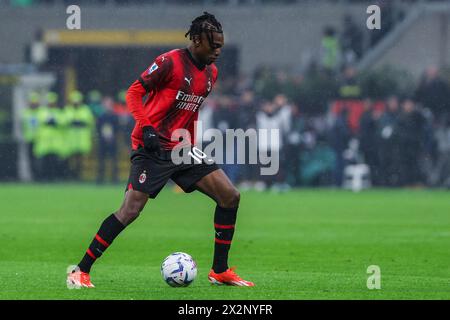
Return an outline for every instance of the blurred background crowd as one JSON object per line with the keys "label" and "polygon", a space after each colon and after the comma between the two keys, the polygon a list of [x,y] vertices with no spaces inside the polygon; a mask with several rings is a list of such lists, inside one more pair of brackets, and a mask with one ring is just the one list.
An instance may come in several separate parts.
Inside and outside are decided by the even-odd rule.
{"label": "blurred background crowd", "polygon": [[[24,103],[11,104],[11,115],[19,115],[0,131],[0,151],[10,149],[25,141],[26,152],[17,149],[19,178],[24,181],[94,181],[98,183],[121,183],[128,177],[130,136],[134,123],[125,103],[126,89],[159,53],[187,45],[183,35],[190,21],[209,4],[226,29],[226,45],[219,63],[219,81],[199,112],[203,129],[218,128],[224,133],[226,129],[280,129],[280,170],[276,176],[260,176],[259,165],[226,164],[222,166],[232,180],[242,188],[269,189],[281,191],[304,186],[345,186],[347,181],[358,177],[372,186],[389,187],[450,187],[450,80],[448,35],[450,10],[445,1],[352,1],[278,1],[252,0],[194,1],[141,1],[149,7],[138,8],[135,0],[78,1],[84,18],[81,31],[66,31],[61,19],[52,13],[64,12],[66,1],[12,0],[0,3],[2,19],[11,30],[22,29],[0,55],[0,85],[18,82],[9,80],[9,74],[39,73],[38,80],[23,86]],[[369,30],[366,25],[366,7],[376,3],[382,11],[381,29]],[[9,105],[15,94],[1,94],[0,103]],[[1,139],[14,129],[13,121],[21,124],[13,138]],[[57,79],[43,86],[44,73]],[[0,178],[14,176],[0,168]],[[16,22],[28,15],[33,18],[24,24]],[[24,163],[28,163],[30,174],[24,174]],[[1,161],[7,162],[7,153],[3,151]],[[2,30],[0,36],[11,38]],[[26,154],[26,162],[19,154]],[[211,141],[204,137],[205,145]]]}
{"label": "blurred background crowd", "polygon": [[[217,84],[216,90],[206,101],[200,113],[203,129],[218,128],[225,134],[225,129],[280,129],[280,172],[275,176],[259,176],[258,165],[224,164],[223,168],[234,182],[248,188],[286,190],[294,186],[342,186],[345,166],[357,163],[365,163],[369,166],[372,185],[389,187],[406,186],[450,186],[450,143],[449,82],[436,67],[428,67],[419,83],[415,83],[412,90],[399,88],[394,79],[391,86],[385,88],[384,77],[378,79],[376,75],[365,75],[370,81],[358,74],[352,66],[347,66],[340,72],[330,72],[326,63],[305,74],[290,74],[285,71],[262,68],[249,77],[227,78]],[[69,94],[67,103],[63,104],[53,91],[40,96],[36,91],[29,94],[29,106],[23,112],[23,129],[32,157],[33,175],[37,181],[74,180],[94,178],[88,170],[82,175],[83,165],[96,172],[95,182],[120,182],[119,162],[128,157],[130,136],[134,123],[125,103],[125,89],[114,96],[104,95],[95,89],[85,93],[74,91]],[[385,73],[395,74],[386,68]],[[210,142],[206,136],[205,145]]]}

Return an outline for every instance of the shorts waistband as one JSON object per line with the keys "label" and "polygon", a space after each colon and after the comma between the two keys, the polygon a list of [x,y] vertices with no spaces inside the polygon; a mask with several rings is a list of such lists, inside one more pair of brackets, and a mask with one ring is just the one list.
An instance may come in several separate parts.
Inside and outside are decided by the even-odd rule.
{"label": "shorts waistband", "polygon": [[[137,152],[141,153],[141,152],[158,157],[159,159],[166,160],[172,160],[172,156],[171,155],[173,150],[171,149],[169,150],[161,149],[157,151],[149,152],[142,147],[140,146],[138,149],[134,150],[133,151],[133,152]],[[186,149],[181,149],[177,154],[183,156],[184,153]],[[187,149],[187,150],[191,150],[189,149]]]}
{"label": "shorts waistband", "polygon": [[166,160],[171,160],[171,156],[172,150],[158,150],[160,151],[156,151],[155,154],[160,158]]}

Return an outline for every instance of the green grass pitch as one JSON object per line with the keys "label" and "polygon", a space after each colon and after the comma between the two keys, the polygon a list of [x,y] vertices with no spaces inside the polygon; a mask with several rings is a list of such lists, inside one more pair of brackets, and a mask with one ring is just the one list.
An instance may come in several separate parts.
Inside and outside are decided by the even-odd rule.
{"label": "green grass pitch", "polygon": [[[99,187],[90,185],[32,185],[4,184],[0,187],[0,299],[168,299],[172,300],[193,299],[270,299],[450,299],[450,200],[448,192],[417,190],[375,190],[358,193],[334,190],[300,190],[281,194],[242,192],[236,232],[230,254],[230,263],[242,277],[257,283],[255,288],[210,286],[206,278],[211,265],[213,242],[213,219],[214,203],[198,192],[189,195],[177,194],[167,187],[156,200],[150,200],[141,216],[121,234],[94,267],[91,274],[95,289],[68,290],[65,283],[67,266],[79,261],[103,219],[121,204],[124,189],[120,186]],[[198,277],[191,286],[184,288],[171,288],[162,281],[159,269],[163,258],[175,251],[183,251],[192,255],[197,262],[199,269]],[[367,267],[376,264],[381,268],[381,290],[367,289]]]}

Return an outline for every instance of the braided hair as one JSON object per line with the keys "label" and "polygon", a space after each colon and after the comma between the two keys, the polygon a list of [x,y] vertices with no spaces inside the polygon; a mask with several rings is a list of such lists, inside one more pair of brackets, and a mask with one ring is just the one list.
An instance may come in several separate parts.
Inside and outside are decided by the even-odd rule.
{"label": "braided hair", "polygon": [[215,17],[215,16],[205,11],[203,15],[199,16],[193,20],[189,29],[185,36],[186,38],[189,34],[189,39],[192,40],[195,35],[201,36],[201,33],[204,32],[208,39],[210,46],[214,49],[213,38],[213,32],[219,33],[223,33],[222,27]]}

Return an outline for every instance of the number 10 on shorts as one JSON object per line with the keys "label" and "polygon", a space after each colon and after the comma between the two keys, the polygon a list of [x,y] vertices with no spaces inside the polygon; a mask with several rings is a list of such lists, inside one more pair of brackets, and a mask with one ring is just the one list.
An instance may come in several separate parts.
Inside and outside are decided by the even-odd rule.
{"label": "number 10 on shorts", "polygon": [[195,146],[194,146],[191,151],[189,151],[188,155],[192,157],[196,162],[201,163],[202,163],[202,159],[205,159],[207,156],[203,151],[199,149]]}

